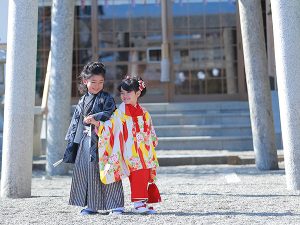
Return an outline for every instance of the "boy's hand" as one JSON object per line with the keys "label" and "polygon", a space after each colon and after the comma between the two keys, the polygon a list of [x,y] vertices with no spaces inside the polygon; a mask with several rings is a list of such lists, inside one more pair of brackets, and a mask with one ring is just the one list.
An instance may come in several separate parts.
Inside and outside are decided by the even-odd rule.
{"label": "boy's hand", "polygon": [[92,124],[96,126],[98,126],[98,122],[94,119],[92,115],[85,117],[83,120],[84,123],[88,124]]}

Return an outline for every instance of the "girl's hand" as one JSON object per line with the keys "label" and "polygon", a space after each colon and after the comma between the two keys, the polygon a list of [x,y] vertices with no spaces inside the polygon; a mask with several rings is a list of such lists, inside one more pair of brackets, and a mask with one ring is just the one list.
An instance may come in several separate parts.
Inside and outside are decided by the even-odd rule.
{"label": "girl's hand", "polygon": [[156,169],[152,168],[150,172],[150,178],[149,183],[154,183],[156,180]]}

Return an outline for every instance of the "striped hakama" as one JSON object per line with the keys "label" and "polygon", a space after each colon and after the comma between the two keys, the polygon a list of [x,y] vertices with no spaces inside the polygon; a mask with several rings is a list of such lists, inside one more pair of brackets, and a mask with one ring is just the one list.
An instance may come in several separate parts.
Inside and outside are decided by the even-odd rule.
{"label": "striped hakama", "polygon": [[90,150],[89,145],[91,137],[85,133],[81,141],[78,151],[74,167],[71,187],[69,203],[71,205],[81,206],[83,207],[87,206],[89,208],[97,210],[107,210],[116,208],[120,207],[124,207],[124,194],[123,190],[122,181],[117,182],[110,184],[106,185],[100,182],[99,172],[98,161],[90,162]]}

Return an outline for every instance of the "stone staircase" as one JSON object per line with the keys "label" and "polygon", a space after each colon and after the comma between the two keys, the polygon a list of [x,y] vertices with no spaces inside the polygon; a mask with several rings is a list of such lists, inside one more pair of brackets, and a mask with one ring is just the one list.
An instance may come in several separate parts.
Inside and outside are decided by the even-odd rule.
{"label": "stone staircase", "polygon": [[[234,151],[253,150],[252,135],[251,131],[249,107],[248,102],[241,101],[237,102],[216,102],[194,103],[146,103],[142,105],[150,111],[157,135],[159,138],[159,144],[156,150],[230,150]],[[277,147],[281,149],[281,135],[277,133]]]}
{"label": "stone staircase", "polygon": [[[159,138],[159,144],[156,150],[223,150],[236,151],[253,150],[252,138],[250,120],[250,116],[248,102],[242,101],[230,102],[174,103],[146,103],[142,104],[151,114],[157,135]],[[277,149],[282,149],[282,143],[280,129],[276,129],[276,140]],[[3,134],[0,130],[0,160],[2,153],[2,138]],[[274,116],[275,124],[278,117]]]}
{"label": "stone staircase", "polygon": [[[193,165],[212,164],[253,164],[255,160],[253,149],[248,102],[207,102],[203,103],[148,103],[142,104],[150,111],[159,141],[157,149],[159,160],[161,166]],[[277,149],[282,149],[281,133],[280,132],[278,106],[273,108],[276,135]],[[38,169],[45,170],[45,155],[34,158],[33,168]],[[0,131],[0,140],[1,145],[0,152],[0,166],[1,164],[2,137],[3,133]],[[280,157],[281,162],[283,160],[282,151]]]}

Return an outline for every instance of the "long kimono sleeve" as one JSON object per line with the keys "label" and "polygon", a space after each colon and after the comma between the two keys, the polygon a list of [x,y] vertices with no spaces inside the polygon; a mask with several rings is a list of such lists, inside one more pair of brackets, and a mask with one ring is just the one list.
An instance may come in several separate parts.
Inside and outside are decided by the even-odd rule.
{"label": "long kimono sleeve", "polygon": [[103,111],[100,112],[93,115],[93,118],[98,121],[105,121],[109,119],[113,113],[116,108],[116,105],[113,97],[109,95],[108,95],[105,100],[103,108]]}
{"label": "long kimono sleeve", "polygon": [[98,143],[99,163],[100,179],[102,183],[107,184],[115,182],[121,180],[121,179],[129,176],[129,171],[125,163],[120,147],[123,143],[122,133],[121,133],[118,125],[116,125],[116,119],[113,115],[112,118],[105,122],[101,122],[98,131],[98,135],[99,139]]}
{"label": "long kimono sleeve", "polygon": [[[152,142],[155,149],[158,144],[158,140],[153,124],[150,114],[149,115],[149,121],[151,136]],[[150,172],[150,183],[155,183],[157,180],[157,175],[156,171],[157,167],[154,168],[152,168]],[[154,157],[157,163],[157,165],[158,167],[158,162],[156,154],[156,152],[154,152]]]}
{"label": "long kimono sleeve", "polygon": [[99,139],[98,142],[98,146],[99,158],[106,155],[106,156],[111,154],[114,140],[114,134],[113,132],[114,128],[114,124],[111,119],[105,122],[100,122],[100,125],[98,129],[98,135]]}
{"label": "long kimono sleeve", "polygon": [[[68,129],[66,134],[65,139],[69,143],[73,142],[77,133],[78,133],[77,130],[79,125],[80,119],[80,117],[81,109],[79,105],[81,103],[79,102],[76,107],[72,116],[72,118]],[[78,142],[78,140],[74,140],[76,141],[77,144]]]}
{"label": "long kimono sleeve", "polygon": [[153,143],[153,145],[155,148],[158,144],[158,140],[153,124],[150,114],[148,113],[149,118],[150,134],[151,139]]}

